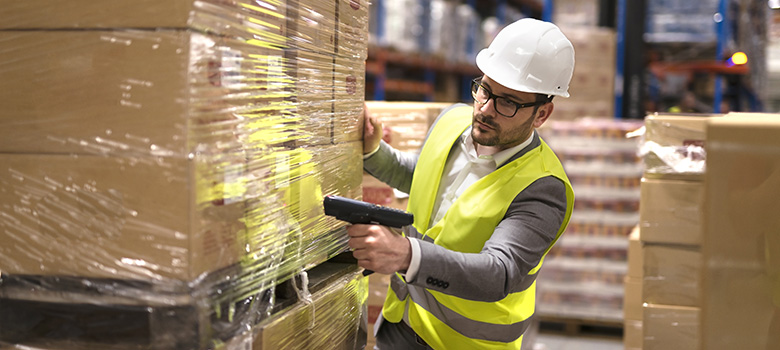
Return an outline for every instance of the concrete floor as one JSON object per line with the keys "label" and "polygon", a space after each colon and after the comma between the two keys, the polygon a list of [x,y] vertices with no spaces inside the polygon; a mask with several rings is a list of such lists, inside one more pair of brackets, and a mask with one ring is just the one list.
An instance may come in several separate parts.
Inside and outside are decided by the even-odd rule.
{"label": "concrete floor", "polygon": [[622,339],[618,337],[592,337],[570,336],[558,334],[541,333],[537,335],[536,342],[534,346],[534,350],[624,350]]}

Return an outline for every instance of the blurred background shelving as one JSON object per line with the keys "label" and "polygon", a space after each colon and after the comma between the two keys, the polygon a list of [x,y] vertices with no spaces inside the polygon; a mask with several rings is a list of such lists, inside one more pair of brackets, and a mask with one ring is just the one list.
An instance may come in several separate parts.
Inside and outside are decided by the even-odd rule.
{"label": "blurred background shelving", "polygon": [[[762,111],[774,105],[775,95],[769,84],[773,82],[774,56],[768,32],[777,15],[763,1],[733,0],[710,0],[693,2],[678,0],[651,1],[603,0],[497,0],[485,1],[407,0],[397,1],[377,0],[371,3],[366,100],[409,101],[468,102],[469,80],[480,74],[473,62],[477,52],[488,44],[495,33],[505,24],[526,16],[552,21],[562,27],[570,35],[590,30],[610,31],[613,36],[604,40],[613,44],[611,49],[594,55],[577,48],[577,63],[585,63],[590,73],[582,72],[584,77],[593,76],[592,67],[599,66],[599,90],[604,91],[600,99],[609,98],[611,106],[606,107],[587,96],[588,103],[560,102],[570,104],[574,114],[614,118],[641,119],[649,112],[665,112],[679,103],[687,91],[696,97],[692,111],[701,113],[739,111]],[[735,65],[728,60],[734,52],[745,52],[748,64]],[[583,86],[583,91],[594,91],[587,83],[577,81],[577,69],[572,87]]]}

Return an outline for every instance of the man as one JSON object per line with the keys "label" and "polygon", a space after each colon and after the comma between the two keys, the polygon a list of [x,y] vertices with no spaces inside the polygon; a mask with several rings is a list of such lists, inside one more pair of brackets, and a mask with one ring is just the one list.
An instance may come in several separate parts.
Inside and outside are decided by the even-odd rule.
{"label": "man", "polygon": [[504,28],[488,47],[478,54],[475,62],[484,75],[472,82],[473,107],[459,103],[444,111],[433,125],[419,155],[403,154],[381,141],[381,124],[368,115],[364,136],[365,169],[384,182],[409,194],[408,210],[415,215],[414,224],[404,228],[404,237],[385,227],[374,225],[353,225],[348,230],[350,247],[360,266],[380,273],[393,274],[388,294],[378,321],[377,343],[378,349],[520,349],[524,332],[528,327],[535,308],[535,279],[544,257],[568,224],[574,201],[572,188],[557,157],[534,131],[550,117],[553,110],[552,96],[566,97],[574,63],[574,51],[570,42],[554,24],[531,19],[522,19]]}

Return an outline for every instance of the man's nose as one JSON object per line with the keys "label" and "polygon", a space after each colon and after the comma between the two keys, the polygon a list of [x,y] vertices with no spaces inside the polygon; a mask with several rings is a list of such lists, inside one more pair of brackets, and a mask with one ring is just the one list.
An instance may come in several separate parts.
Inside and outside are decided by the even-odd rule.
{"label": "man's nose", "polygon": [[484,115],[494,116],[495,109],[494,105],[495,101],[493,98],[489,98],[480,108],[480,112]]}

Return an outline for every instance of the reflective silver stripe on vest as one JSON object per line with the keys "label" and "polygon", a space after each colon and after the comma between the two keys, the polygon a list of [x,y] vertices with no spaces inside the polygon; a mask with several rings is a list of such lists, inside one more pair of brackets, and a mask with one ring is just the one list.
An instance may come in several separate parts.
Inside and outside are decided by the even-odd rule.
{"label": "reflective silver stripe on vest", "polygon": [[412,238],[420,239],[429,242],[433,243],[434,239],[428,236],[423,237],[421,233],[415,228],[414,229],[413,225],[409,225],[404,228],[406,236]]}
{"label": "reflective silver stripe on vest", "polygon": [[402,301],[406,299],[408,295],[408,286],[398,275],[394,274],[391,278],[391,288],[396,295],[397,298]]}
{"label": "reflective silver stripe on vest", "polygon": [[473,339],[501,342],[508,343],[517,340],[527,330],[531,323],[530,321],[531,317],[523,321],[507,325],[487,323],[473,320],[463,316],[437,302],[434,296],[425,289],[411,285],[405,284],[405,288],[395,289],[400,286],[395,283],[391,283],[391,287],[396,295],[402,294],[411,296],[412,300],[445,324],[466,337]]}

